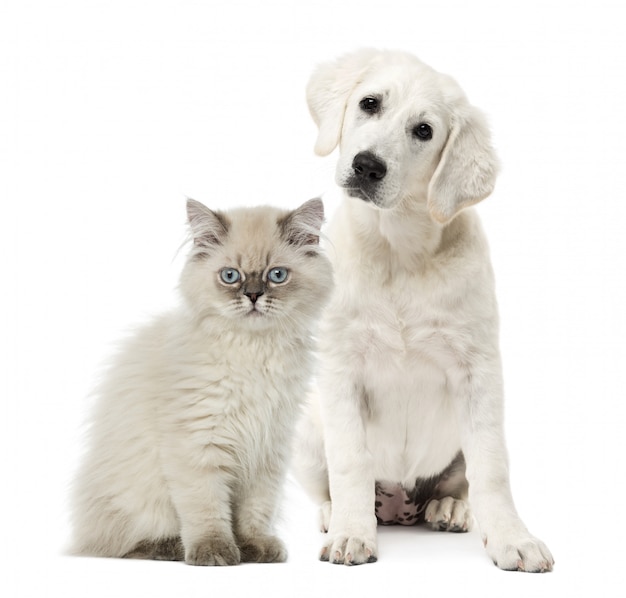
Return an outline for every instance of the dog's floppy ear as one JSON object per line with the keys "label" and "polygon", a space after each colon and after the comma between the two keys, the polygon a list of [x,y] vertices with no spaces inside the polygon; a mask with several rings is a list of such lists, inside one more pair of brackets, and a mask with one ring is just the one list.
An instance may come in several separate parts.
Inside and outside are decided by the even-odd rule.
{"label": "dog's floppy ear", "polygon": [[345,55],[334,61],[322,64],[314,71],[308,83],[306,93],[307,101],[311,115],[319,130],[318,136],[315,146],[315,153],[321,156],[325,156],[331,153],[339,143],[347,100],[352,91],[362,78],[372,60],[379,52],[373,49],[363,49],[358,51]]}
{"label": "dog's floppy ear", "polygon": [[428,192],[428,207],[432,217],[440,223],[449,222],[459,211],[476,203],[487,197],[493,190],[498,167],[498,162],[491,144],[489,129],[482,114],[475,108],[466,104],[453,115],[452,126],[438,165],[430,182]]}

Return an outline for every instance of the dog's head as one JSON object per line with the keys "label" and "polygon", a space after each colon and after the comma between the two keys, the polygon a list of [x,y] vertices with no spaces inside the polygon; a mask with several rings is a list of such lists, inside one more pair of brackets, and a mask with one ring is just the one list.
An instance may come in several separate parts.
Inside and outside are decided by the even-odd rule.
{"label": "dog's head", "polygon": [[441,223],[448,222],[461,210],[487,197],[493,190],[497,169],[497,161],[490,143],[489,131],[480,112],[469,104],[458,84],[448,76],[438,73],[409,54],[365,49],[345,56],[334,62],[321,65],[313,74],[307,88],[307,99],[312,116],[319,128],[315,151],[320,155],[328,155],[339,145],[340,155],[336,172],[337,183],[350,195],[370,202],[379,208],[391,209],[403,201],[425,199],[432,218]]}

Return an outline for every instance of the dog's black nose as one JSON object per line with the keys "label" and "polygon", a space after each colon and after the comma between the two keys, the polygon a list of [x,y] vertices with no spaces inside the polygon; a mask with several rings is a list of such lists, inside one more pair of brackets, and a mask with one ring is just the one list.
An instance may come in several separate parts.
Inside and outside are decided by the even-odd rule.
{"label": "dog's black nose", "polygon": [[356,176],[369,182],[377,182],[385,177],[387,170],[386,164],[370,152],[365,151],[357,154],[353,160],[352,167]]}

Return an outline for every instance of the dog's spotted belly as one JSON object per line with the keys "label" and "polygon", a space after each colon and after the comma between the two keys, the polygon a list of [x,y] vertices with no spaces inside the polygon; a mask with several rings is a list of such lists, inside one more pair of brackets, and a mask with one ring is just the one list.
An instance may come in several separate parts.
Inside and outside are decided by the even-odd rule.
{"label": "dog's spotted belly", "polygon": [[459,452],[452,461],[440,474],[425,478],[418,478],[412,488],[408,488],[400,483],[385,481],[377,481],[375,485],[375,512],[378,524],[383,525],[413,525],[424,522],[428,505],[433,500],[449,496],[456,499],[465,500],[467,496],[467,481],[465,477],[465,462],[463,454]]}
{"label": "dog's spotted belly", "polygon": [[387,483],[376,482],[376,491],[375,512],[378,524],[383,525],[391,525],[395,524],[408,525],[413,525],[418,523],[425,510],[427,503],[421,504],[415,501],[401,484]]}

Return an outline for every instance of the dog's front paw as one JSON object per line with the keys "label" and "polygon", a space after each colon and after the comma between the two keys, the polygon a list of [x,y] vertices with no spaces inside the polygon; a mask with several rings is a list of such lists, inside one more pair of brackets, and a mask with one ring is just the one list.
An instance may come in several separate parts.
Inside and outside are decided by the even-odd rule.
{"label": "dog's front paw", "polygon": [[375,539],[368,539],[357,536],[352,536],[348,534],[337,534],[328,538],[323,547],[320,554],[320,560],[324,561],[328,561],[334,564],[344,564],[349,566],[377,562],[377,549]]}
{"label": "dog's front paw", "polygon": [[553,570],[554,560],[548,548],[543,542],[528,534],[516,534],[514,535],[499,535],[483,536],[483,542],[489,555],[497,566],[503,570],[533,572],[547,572]]}

